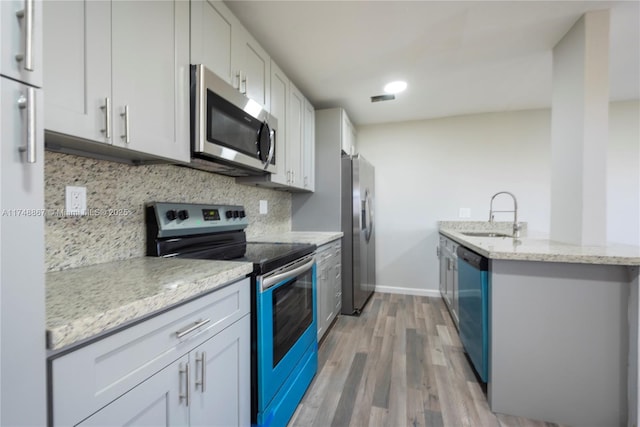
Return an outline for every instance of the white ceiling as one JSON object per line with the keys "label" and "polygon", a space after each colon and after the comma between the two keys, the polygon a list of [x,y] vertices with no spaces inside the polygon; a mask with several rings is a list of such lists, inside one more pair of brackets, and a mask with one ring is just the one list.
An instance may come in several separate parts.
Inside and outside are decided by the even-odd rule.
{"label": "white ceiling", "polygon": [[[226,4],[316,108],[343,106],[356,124],[364,124],[421,119],[474,113],[550,107],[552,89],[551,68],[551,49],[587,10],[611,9],[610,91],[612,100],[640,99],[640,1],[305,1],[252,1],[226,0]],[[371,103],[370,96],[382,94],[384,84],[395,79],[407,80],[409,88],[392,101]]]}

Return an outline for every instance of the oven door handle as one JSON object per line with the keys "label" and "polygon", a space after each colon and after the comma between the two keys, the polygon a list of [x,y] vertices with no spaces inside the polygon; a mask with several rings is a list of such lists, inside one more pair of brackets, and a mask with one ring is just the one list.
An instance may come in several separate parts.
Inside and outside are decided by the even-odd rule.
{"label": "oven door handle", "polygon": [[268,289],[276,284],[293,277],[297,276],[301,273],[311,268],[315,262],[315,258],[312,256],[309,261],[300,266],[294,266],[290,269],[280,273],[262,279],[261,290],[264,291]]}

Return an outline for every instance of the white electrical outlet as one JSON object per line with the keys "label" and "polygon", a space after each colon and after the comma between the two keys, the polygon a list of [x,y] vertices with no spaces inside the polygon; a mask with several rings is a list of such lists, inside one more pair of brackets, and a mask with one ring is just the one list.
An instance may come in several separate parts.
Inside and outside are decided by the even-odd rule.
{"label": "white electrical outlet", "polygon": [[259,203],[259,213],[262,214],[267,214],[268,212],[268,201],[266,200],[260,200]]}
{"label": "white electrical outlet", "polygon": [[86,194],[86,187],[66,186],[65,203],[65,207],[66,215],[85,215],[87,207]]}
{"label": "white electrical outlet", "polygon": [[470,218],[471,216],[471,212],[470,208],[459,208],[459,218]]}

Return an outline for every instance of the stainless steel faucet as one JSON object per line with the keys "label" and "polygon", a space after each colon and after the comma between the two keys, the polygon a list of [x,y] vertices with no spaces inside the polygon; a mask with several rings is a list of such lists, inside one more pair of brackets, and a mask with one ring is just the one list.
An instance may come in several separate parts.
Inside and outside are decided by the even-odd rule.
{"label": "stainless steel faucet", "polygon": [[[494,218],[494,213],[499,212],[514,212],[513,233],[514,238],[520,237],[521,226],[518,222],[518,210],[517,201],[515,195],[510,192],[506,191],[502,191],[493,195],[490,202],[490,207],[489,222],[493,224]],[[514,204],[514,209],[511,211],[494,211],[492,206],[495,198],[501,194],[506,194],[512,197]]]}

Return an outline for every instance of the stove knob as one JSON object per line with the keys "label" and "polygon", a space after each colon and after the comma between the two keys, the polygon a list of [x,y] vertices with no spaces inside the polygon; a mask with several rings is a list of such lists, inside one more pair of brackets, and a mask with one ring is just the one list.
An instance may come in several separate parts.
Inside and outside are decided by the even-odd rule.
{"label": "stove knob", "polygon": [[227,210],[225,215],[227,219],[231,219],[233,216],[233,212],[231,210]]}
{"label": "stove knob", "polygon": [[238,210],[234,210],[233,212],[233,216],[234,218],[238,218],[239,216],[239,212]]}
{"label": "stove knob", "polygon": [[168,210],[166,213],[166,218],[170,221],[172,221],[176,219],[177,215],[175,210]]}
{"label": "stove knob", "polygon": [[240,218],[245,218],[246,215],[244,210],[241,210],[239,213]]}
{"label": "stove knob", "polygon": [[189,218],[189,214],[187,210],[182,210],[178,211],[178,218],[181,220],[185,220]]}

